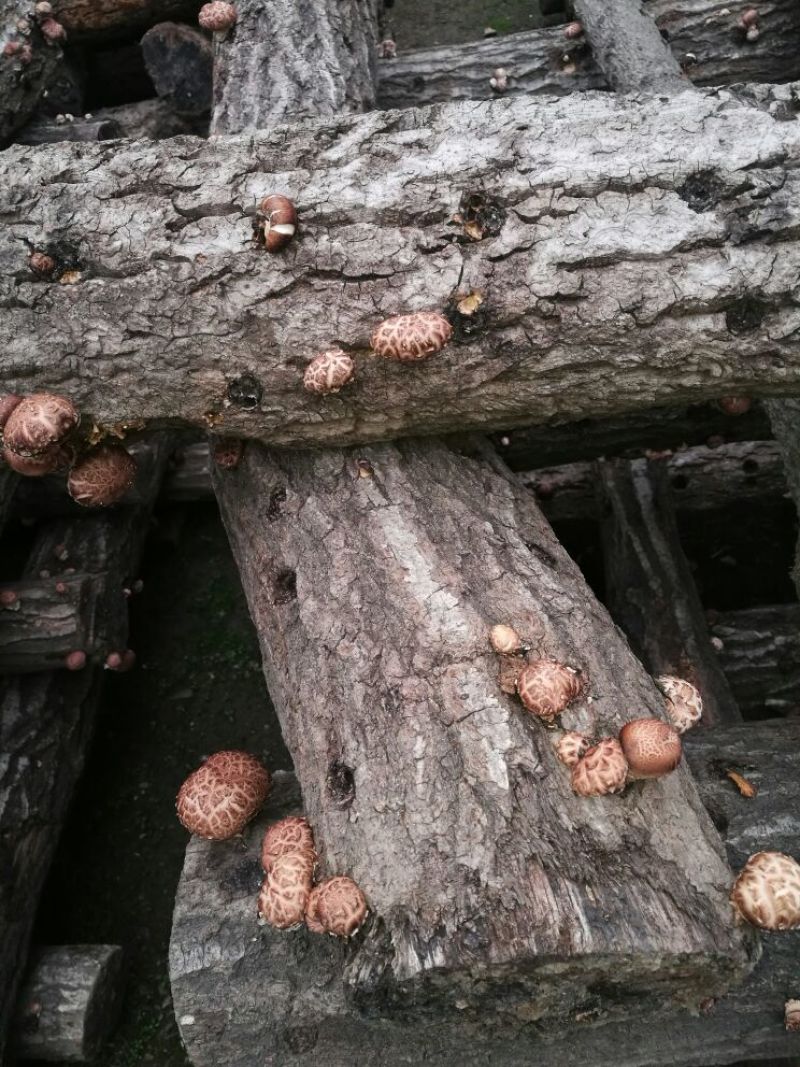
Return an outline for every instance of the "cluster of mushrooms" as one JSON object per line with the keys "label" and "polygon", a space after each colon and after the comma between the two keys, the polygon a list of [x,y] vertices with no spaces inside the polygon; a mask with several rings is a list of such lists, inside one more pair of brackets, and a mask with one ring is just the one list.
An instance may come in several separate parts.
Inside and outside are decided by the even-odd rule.
{"label": "cluster of mushrooms", "polygon": [[[318,860],[312,828],[304,817],[290,816],[270,825],[262,842],[261,860],[265,875],[258,897],[258,914],[261,921],[281,930],[295,929],[304,924],[313,932],[348,938],[358,931],[368,914],[366,899],[355,881],[343,876],[329,878],[313,885]],[[270,773],[256,758],[245,752],[230,750],[213,754],[183,782],[178,794],[176,805],[179,820],[187,830],[208,840],[221,841],[237,836],[263,806],[271,787]]]}
{"label": "cluster of mushrooms", "polygon": [[35,393],[24,397],[14,394],[0,395],[0,454],[7,467],[26,477],[39,477],[67,470],[67,487],[71,496],[78,504],[88,507],[107,506],[117,502],[133,485],[137,469],[135,460],[120,443],[105,441],[93,445],[80,431],[80,415],[70,400],[62,396],[45,393]]}
{"label": "cluster of mushrooms", "polygon": [[[686,680],[666,675],[654,679],[662,694],[669,723],[654,717],[634,719],[623,726],[617,737],[607,736],[595,741],[575,731],[560,732],[554,745],[558,759],[570,770],[572,790],[581,797],[596,797],[622,792],[630,781],[663,777],[676,769],[683,755],[680,735],[701,721],[702,699],[696,687]],[[501,659],[500,686],[506,692],[515,692],[526,709],[547,727],[555,728],[558,716],[585,691],[585,682],[578,670],[548,658],[527,659],[530,651],[514,628],[503,623],[492,627],[488,640]],[[730,897],[737,917],[767,931],[800,929],[800,863],[784,853],[764,850],[750,857],[735,881]],[[800,1002],[789,1002],[796,1005],[792,1018],[800,1029]]]}

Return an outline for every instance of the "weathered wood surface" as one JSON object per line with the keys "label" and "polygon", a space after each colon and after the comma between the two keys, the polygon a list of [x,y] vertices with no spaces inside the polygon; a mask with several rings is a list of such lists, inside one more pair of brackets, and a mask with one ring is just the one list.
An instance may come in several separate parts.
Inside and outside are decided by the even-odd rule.
{"label": "weathered wood surface", "polygon": [[[39,895],[58,841],[59,833],[91,739],[103,671],[89,667],[77,672],[58,671],[1,679],[0,715],[0,871],[0,931],[0,1055],[23,970]],[[96,575],[103,589],[96,611],[109,621],[126,613],[123,585],[135,573],[149,526],[149,514],[169,451],[169,441],[154,441],[150,465],[141,460],[143,504],[75,518],[55,520],[40,530],[27,564],[27,574],[36,575],[45,567],[57,581],[70,566],[81,572]]]}
{"label": "weathered wood surface", "polygon": [[29,0],[0,0],[0,148],[2,148],[15,130],[22,126],[34,111],[49,80],[53,76],[61,55],[60,45],[46,41],[33,15],[33,3]]}
{"label": "weathered wood surface", "polygon": [[40,948],[35,952],[21,991],[12,1025],[11,1045],[15,1056],[22,1060],[85,1062],[95,1059],[116,1023],[124,988],[124,956],[122,948],[116,945],[69,945]]}
{"label": "weathered wood surface", "polygon": [[723,643],[717,655],[742,711],[754,713],[768,711],[775,715],[787,713],[796,714],[800,708],[800,604],[791,603],[763,606],[735,611],[709,613],[709,631]]}
{"label": "weathered wood surface", "polygon": [[686,79],[677,60],[661,36],[651,14],[642,10],[641,4],[632,0],[574,0],[574,10],[583,27],[594,57],[612,89],[622,92],[677,93],[685,87]]}
{"label": "weathered wood surface", "polygon": [[606,593],[605,601],[615,622],[622,628],[632,648],[652,675],[673,675],[686,678],[699,688],[703,701],[702,727],[708,728],[741,720],[740,712],[712,646],[703,610],[690,568],[680,543],[665,463],[640,459],[600,461],[596,464],[595,473],[602,518],[601,524]]}
{"label": "weathered wood surface", "polygon": [[[617,100],[601,93],[567,101],[502,101],[371,115],[203,143],[14,147],[0,157],[5,226],[0,237],[1,287],[11,339],[0,359],[3,386],[57,387],[103,422],[123,419],[180,420],[281,444],[351,443],[408,434],[592,416],[737,392],[780,395],[799,387],[800,358],[790,297],[800,258],[794,235],[796,125],[768,115],[744,92],[688,93],[672,101]],[[456,291],[486,294],[479,321],[457,324],[456,339],[440,356],[413,367],[389,364],[366,353],[371,329],[387,313],[445,304]],[[296,198],[301,234],[283,255],[267,255],[250,244],[250,220],[257,197],[277,188]],[[302,370],[313,353],[335,342],[352,348],[358,361],[356,384],[330,400],[309,396],[301,387]],[[449,223],[463,193],[483,187],[492,191],[508,214],[500,235],[477,242],[459,240],[460,228]],[[74,247],[83,269],[76,285],[37,281],[26,270],[26,242]],[[792,94],[791,87],[752,90],[761,101]],[[280,148],[280,173],[265,172]],[[697,183],[699,159],[709,177]]]}
{"label": "weathered wood surface", "polygon": [[[466,99],[488,99],[493,95],[489,80],[495,67],[507,68],[510,76],[507,94],[532,93],[563,94],[602,88],[608,85],[585,39],[565,40],[563,25],[456,45],[443,46],[398,53],[396,59],[378,62],[378,105],[389,109]],[[800,11],[794,0],[776,0],[758,5],[762,30],[757,42],[746,42],[736,23],[749,3],[720,4],[719,0],[645,0],[644,11],[653,16],[662,33],[668,33],[672,53],[695,84],[705,86],[751,81],[789,81],[800,77],[800,56],[796,44],[800,30]]]}
{"label": "weathered wood surface", "polygon": [[94,114],[96,119],[111,121],[119,125],[125,137],[133,139],[147,138],[160,139],[187,134],[206,135],[208,128],[208,118],[204,116],[195,116],[179,115],[164,101],[158,98],[154,98],[112,108],[98,109]]}
{"label": "weathered wood surface", "polygon": [[93,643],[92,624],[94,620],[93,600],[95,591],[91,579],[84,575],[69,575],[57,579],[52,577],[0,584],[0,593],[14,594],[16,598],[11,606],[0,603],[0,672],[8,674],[41,671],[62,667],[69,652],[76,650],[90,651]]}
{"label": "weathered wood surface", "polygon": [[[767,405],[767,410],[773,430],[782,450],[788,485],[799,515],[800,515],[800,400],[794,399],[779,403],[774,402]],[[800,540],[791,574],[800,597]]]}
{"label": "weathered wood surface", "polygon": [[182,23],[164,22],[155,25],[142,36],[141,45],[145,66],[159,97],[167,102],[176,113],[192,116],[202,115],[210,111],[213,62],[213,49],[206,36],[198,30]]}
{"label": "weathered wood surface", "polygon": [[75,40],[92,37],[123,34],[140,26],[145,27],[170,18],[192,20],[202,5],[203,0],[52,0],[55,15],[69,31]]}
{"label": "weathered wood surface", "polygon": [[[246,831],[243,842],[212,843],[191,839],[177,894],[170,955],[173,1000],[181,1032],[195,1067],[300,1067],[312,1060],[336,1067],[351,1067],[356,1048],[360,1067],[394,1064],[481,1067],[488,1062],[504,1067],[528,1067],[533,1061],[582,1067],[684,1067],[796,1055],[797,1037],[783,1030],[783,1005],[787,995],[800,985],[800,933],[764,935],[762,960],[741,988],[714,1002],[690,996],[682,1008],[670,1008],[655,981],[645,995],[628,998],[626,1019],[614,1020],[607,1012],[607,988],[577,986],[574,999],[554,1005],[545,1018],[521,1008],[516,1015],[456,1010],[430,1018],[395,1018],[355,1011],[341,977],[354,950],[302,930],[287,934],[256,926],[255,900],[260,880],[259,848],[266,821],[300,809],[300,799],[293,777],[279,774],[265,814]],[[686,751],[699,791],[722,832],[733,868],[739,868],[748,854],[768,846],[797,854],[800,802],[800,723],[778,721],[686,735]],[[725,775],[725,768],[737,769],[761,788],[755,800],[744,799]]]}
{"label": "weathered wood surface", "polygon": [[78,118],[71,121],[57,121],[53,118],[47,117],[37,119],[27,124],[17,135],[15,139],[16,143],[28,145],[41,145],[64,141],[95,142],[108,140],[125,136],[122,127],[112,119],[93,117],[92,119]]}

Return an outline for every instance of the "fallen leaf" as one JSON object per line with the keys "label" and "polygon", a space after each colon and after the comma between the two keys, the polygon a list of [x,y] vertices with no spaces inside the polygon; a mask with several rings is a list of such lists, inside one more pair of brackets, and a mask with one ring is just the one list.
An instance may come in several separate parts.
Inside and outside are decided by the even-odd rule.
{"label": "fallen leaf", "polygon": [[754,785],[741,775],[735,771],[731,770],[726,770],[727,777],[737,786],[742,796],[748,798],[752,798],[756,796],[758,790]]}

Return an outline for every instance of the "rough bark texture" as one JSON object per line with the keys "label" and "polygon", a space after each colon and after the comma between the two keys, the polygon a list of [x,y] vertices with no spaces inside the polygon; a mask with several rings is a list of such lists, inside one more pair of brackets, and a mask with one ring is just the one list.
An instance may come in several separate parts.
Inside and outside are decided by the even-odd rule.
{"label": "rough bark texture", "polygon": [[[800,356],[791,297],[800,259],[795,237],[797,127],[726,93],[689,93],[672,102],[619,100],[601,94],[537,104],[514,100],[348,119],[216,142],[11,148],[0,159],[6,225],[0,234],[1,287],[9,338],[0,359],[3,386],[58,387],[102,422],[131,418],[177,419],[282,444],[356,442],[406,434],[580,417],[737,392],[784,394],[799,386]],[[474,290],[487,297],[476,319],[456,322],[456,340],[441,354],[417,366],[399,366],[368,355],[370,330],[388,313],[446,304],[454,293]],[[301,234],[282,255],[268,255],[250,244],[250,219],[256,197],[277,188],[296,198]],[[358,363],[356,384],[330,400],[313,397],[301,388],[302,371],[313,353],[335,342],[353,350]],[[496,196],[507,216],[500,235],[473,243],[449,222],[463,194],[483,187]],[[79,263],[79,281],[66,285],[32,279],[26,267],[28,245],[70,249]],[[282,171],[263,173],[279,148]]]}
{"label": "rough bark texture", "polygon": [[[33,17],[33,3],[29,0],[0,0],[0,149],[15,130],[22,126],[34,111],[49,80],[53,76],[61,55],[61,47],[46,41]],[[16,51],[8,55],[9,46]]]}
{"label": "rough bark texture", "polygon": [[164,101],[156,98],[110,108],[99,109],[94,114],[97,119],[111,121],[118,125],[126,137],[136,140],[146,138],[154,140],[187,134],[206,135],[208,130],[208,117],[179,115]]}
{"label": "rough bark texture", "polygon": [[[799,515],[800,515],[800,399],[779,402],[772,402],[766,406],[773,430],[783,452],[787,481]],[[800,597],[800,542],[791,574]]]}
{"label": "rough bark texture", "polygon": [[15,593],[16,599],[10,607],[0,607],[0,673],[26,673],[63,667],[65,657],[72,650],[89,650],[92,643],[91,629],[94,618],[94,590],[90,579],[82,574],[59,578],[42,578],[0,585],[0,592]]}
{"label": "rough bark texture", "polygon": [[[488,99],[494,94],[488,82],[495,68],[502,67],[510,72],[507,94],[528,93],[564,94],[606,87],[607,83],[585,39],[565,40],[562,26],[471,42],[399,53],[396,59],[378,61],[378,105],[385,108],[399,108],[464,99]],[[696,85],[715,85],[749,81],[787,82],[800,76],[800,54],[796,46],[800,27],[800,10],[794,0],[780,0],[759,4],[761,35],[756,42],[746,42],[736,23],[748,4],[722,5],[716,0],[648,0],[643,10],[654,17],[661,31],[668,34],[672,53]]]}
{"label": "rough bark texture", "polygon": [[[344,979],[355,995],[391,1014],[398,1006],[464,999],[487,1010],[545,1013],[587,983],[607,984],[609,1001],[650,982],[657,968],[660,988],[723,982],[737,954],[722,893],[727,876],[684,772],[619,797],[585,802],[572,794],[567,773],[554,757],[551,734],[499,690],[497,658],[487,643],[488,628],[498,620],[514,624],[537,652],[583,668],[589,680],[585,698],[562,717],[567,726],[602,735],[646,710],[659,714],[660,697],[523,488],[494,458],[469,460],[438,445],[371,448],[370,471],[360,471],[351,452],[272,455],[252,444],[236,472],[214,472],[215,487],[262,645],[267,681],[295,764],[327,872],[347,872],[363,886],[376,917],[347,958]],[[512,1007],[503,979],[512,973],[518,984]]]}
{"label": "rough bark texture", "polygon": [[123,951],[120,946],[108,945],[51,946],[38,950],[35,954],[21,992],[12,1026],[12,1047],[15,1055],[23,1060],[86,1062],[95,1058],[115,1025],[124,989]]}
{"label": "rough bark texture", "polygon": [[191,22],[204,0],[52,0],[55,15],[77,40],[85,37],[125,32],[140,26],[147,26],[166,19],[183,17]]}
{"label": "rough bark texture", "polygon": [[206,37],[197,30],[183,24],[166,22],[153,27],[142,36],[141,45],[145,66],[159,97],[163,99],[179,114],[194,116],[207,113],[211,106],[211,82],[213,66],[213,50]]}
{"label": "rough bark texture", "polygon": [[763,715],[765,710],[773,715],[797,713],[800,708],[800,604],[780,604],[727,612],[714,612],[709,619],[709,631],[722,642],[719,660],[743,712]]}
{"label": "rough bark texture", "polygon": [[703,698],[703,726],[707,728],[738,721],[742,717],[712,647],[703,610],[689,566],[681,547],[664,462],[614,460],[597,463],[597,484],[603,515],[602,532],[606,585],[606,602],[613,618],[622,627],[632,647],[651,674],[683,676],[697,686]]}
{"label": "rough bark texture", "polygon": [[[22,976],[38,898],[54,852],[74,787],[80,774],[91,737],[103,671],[88,668],[78,672],[59,671],[0,679],[0,871],[0,930],[0,1058],[18,983]],[[78,519],[56,520],[40,530],[25,571],[33,576],[46,567],[57,581],[68,567],[96,576],[103,593],[97,604],[97,613],[112,616],[120,610],[123,582],[135,572],[149,525],[149,509],[156,495],[168,451],[166,440],[154,446],[147,482],[147,505],[120,508]]]}
{"label": "rough bark texture", "polygon": [[18,134],[15,139],[16,143],[28,145],[38,145],[66,141],[97,142],[125,136],[126,132],[119,124],[112,119],[94,117],[88,120],[79,118],[72,121],[58,121],[49,117],[43,117],[28,123]]}
{"label": "rough bark texture", "polygon": [[[229,132],[270,127],[282,122],[329,116],[342,112],[359,112],[375,106],[374,71],[376,59],[378,0],[317,0],[314,4],[285,0],[238,0],[237,23],[227,35],[217,35],[215,47],[214,86],[215,102],[212,129]],[[240,47],[239,38],[245,37],[248,47]]]}
{"label": "rough bark texture", "polygon": [[[655,983],[644,997],[630,997],[626,1020],[610,1020],[605,1007],[606,988],[579,992],[574,1006],[564,1005],[568,1013],[545,1020],[521,1010],[514,1019],[462,1010],[430,1019],[396,1019],[354,1012],[340,978],[343,964],[352,950],[304,931],[287,934],[256,926],[254,904],[260,878],[259,845],[266,821],[299,810],[300,800],[291,777],[280,775],[266,813],[245,834],[245,848],[238,842],[217,844],[191,840],[176,900],[170,959],[173,998],[184,1041],[196,1067],[303,1067],[313,1061],[336,1067],[351,1067],[356,1047],[359,1067],[399,1064],[465,1067],[530,1067],[531,1062],[584,1067],[685,1067],[789,1056],[796,1051],[796,1036],[785,1032],[782,1019],[784,999],[800,985],[800,933],[764,935],[762,960],[742,988],[715,1002],[688,998],[684,1010],[670,1010]],[[685,738],[687,754],[700,791],[726,841],[732,863],[738,869],[748,854],[766,846],[797,854],[797,812],[800,805],[800,723],[774,722],[759,726],[729,727]],[[754,800],[743,799],[725,774],[725,768],[738,769],[762,788]]]}

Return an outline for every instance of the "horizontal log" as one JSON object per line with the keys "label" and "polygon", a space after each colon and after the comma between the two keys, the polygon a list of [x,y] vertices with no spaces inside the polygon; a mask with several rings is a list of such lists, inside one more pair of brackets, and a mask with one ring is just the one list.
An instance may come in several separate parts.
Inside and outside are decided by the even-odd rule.
{"label": "horizontal log", "polygon": [[[800,356],[790,298],[800,254],[793,237],[797,144],[792,127],[763,110],[772,97],[791,99],[791,87],[690,94],[666,103],[589,94],[573,101],[506,101],[349,118],[208,142],[81,146],[13,147],[0,157],[0,185],[7,224],[0,235],[0,298],[6,302],[9,339],[0,356],[0,380],[6,388],[57,388],[102,424],[136,419],[185,423],[289,446],[362,441],[414,434],[592,417],[664,403],[686,403],[734,392],[781,395],[800,388]],[[449,304],[455,293],[476,290],[486,297],[475,319],[452,310],[456,339],[444,352],[416,366],[399,365],[368,355],[370,331],[387,314]],[[255,198],[276,187],[297,199],[301,234],[283,255],[267,255],[249,241]],[[358,381],[333,399],[320,399],[302,390],[302,373],[311,355],[335,342],[354,351]],[[452,221],[463,195],[490,188],[504,222],[498,235],[471,242]],[[64,284],[31,278],[26,265],[26,246],[70,249],[77,263]],[[281,172],[265,174],[263,160],[275,159],[280,146]],[[158,173],[158,183],[141,184],[142,173]],[[695,156],[703,158],[706,178],[698,179]],[[402,169],[402,192],[391,176]]]}
{"label": "horizontal log", "polygon": [[718,641],[718,657],[743,712],[762,717],[767,715],[796,714],[800,706],[800,604],[787,604],[762,606],[726,612],[708,612],[709,633]]}
{"label": "horizontal log", "polygon": [[[255,926],[254,902],[260,879],[259,848],[266,821],[300,809],[300,799],[292,776],[279,774],[266,811],[244,834],[244,842],[212,843],[191,839],[178,888],[170,949],[170,970],[174,1006],[184,1042],[195,1067],[301,1067],[312,1060],[334,1067],[350,1067],[357,1055],[359,1067],[424,1063],[437,1067],[481,1067],[489,1062],[521,1067],[537,1062],[579,1067],[685,1067],[793,1056],[797,1035],[784,1031],[783,1002],[800,984],[800,932],[764,935],[762,960],[742,987],[722,998],[689,998],[681,1009],[669,1009],[655,980],[648,994],[628,999],[626,1018],[614,1021],[607,1010],[608,986],[580,990],[574,1003],[553,1004],[548,1014],[473,1011],[461,1006],[424,1017],[393,1018],[357,1011],[340,976],[352,950],[303,930],[288,934]],[[777,721],[686,735],[686,751],[700,794],[724,838],[732,865],[738,869],[750,853],[766,847],[796,854],[800,803],[800,722]],[[761,787],[754,800],[742,797],[724,772],[736,769]]]}
{"label": "horizontal log", "polygon": [[90,37],[126,34],[139,27],[145,27],[170,18],[184,18],[191,22],[202,5],[202,0],[52,0],[55,14],[76,41]]}
{"label": "horizontal log", "polygon": [[34,955],[21,991],[12,1025],[11,1045],[15,1056],[22,1060],[87,1062],[95,1059],[116,1024],[124,988],[124,956],[122,948],[116,945],[69,945],[40,948]]}
{"label": "horizontal log", "polygon": [[114,120],[94,117],[90,119],[82,118],[58,121],[48,117],[35,120],[24,127],[15,138],[16,143],[30,145],[48,144],[63,141],[96,142],[125,136],[123,129]]}
{"label": "horizontal log", "polygon": [[66,656],[74,650],[89,650],[93,641],[90,629],[94,614],[92,602],[95,594],[91,579],[84,575],[69,575],[57,579],[50,577],[12,583],[0,583],[0,673],[25,673],[63,667]]}
{"label": "horizontal log", "polygon": [[102,108],[95,111],[94,115],[97,120],[112,122],[121,128],[123,136],[133,139],[148,138],[154,140],[177,136],[184,134],[207,135],[208,121],[206,117],[194,117],[178,114],[164,101],[158,98],[154,98],[111,108]]}
{"label": "horizontal log", "polygon": [[[489,82],[495,68],[507,69],[509,76],[507,96],[521,93],[562,94],[605,88],[607,84],[584,38],[565,40],[563,26],[499,36],[459,45],[449,45],[398,53],[397,58],[379,62],[378,104],[385,108],[400,108],[465,99],[487,99],[494,94]],[[795,43],[800,33],[800,11],[793,0],[770,0],[759,4],[761,32],[757,41],[746,42],[737,21],[750,4],[741,0],[723,7],[714,0],[646,0],[643,9],[654,17],[663,34],[667,35],[673,53],[694,83],[703,86],[752,81],[789,81],[800,77],[800,55]]]}

